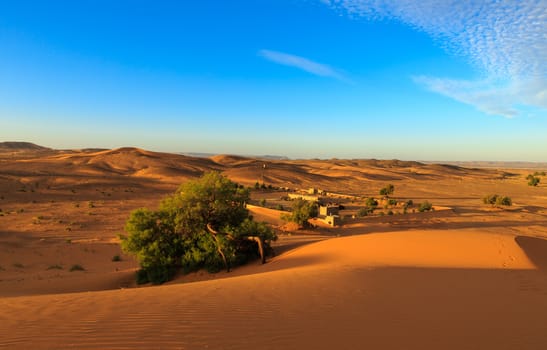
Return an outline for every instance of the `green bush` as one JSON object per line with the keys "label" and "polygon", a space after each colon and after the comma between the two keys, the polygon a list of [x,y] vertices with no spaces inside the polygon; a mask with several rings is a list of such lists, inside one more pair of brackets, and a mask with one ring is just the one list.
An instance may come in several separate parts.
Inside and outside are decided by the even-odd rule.
{"label": "green bush", "polygon": [[395,199],[389,199],[388,201],[388,205],[394,206],[397,205],[397,200]]}
{"label": "green bush", "polygon": [[426,200],[419,205],[418,211],[421,212],[431,211],[433,208],[432,204]]}
{"label": "green bush", "polygon": [[265,224],[254,222],[245,206],[249,199],[249,190],[242,188],[217,172],[211,172],[194,181],[190,181],[180,186],[176,193],[162,201],[159,210],[138,209],[132,212],[124,228],[129,236],[120,236],[123,251],[135,255],[139,261],[141,269],[137,274],[137,280],[143,283],[151,282],[155,284],[160,284],[170,280],[179,269],[188,272],[203,268],[213,273],[225,267],[234,266],[246,261],[250,258],[258,255],[258,245],[251,237],[258,237],[264,244],[265,250],[269,249],[270,242],[276,239],[275,233]]}
{"label": "green bush", "polygon": [[512,204],[512,200],[510,197],[504,196],[498,196],[495,203],[499,206],[511,206]]}
{"label": "green bush", "polygon": [[370,208],[374,208],[378,206],[378,201],[373,198],[374,197],[370,197],[365,200],[365,205]]}
{"label": "green bush", "polygon": [[491,194],[484,197],[483,198],[483,203],[485,204],[501,206],[511,206],[512,204],[512,199],[509,197],[505,196],[501,196],[497,194]]}
{"label": "green bush", "polygon": [[392,194],[393,194],[394,190],[394,185],[390,184],[380,190],[379,193],[381,195],[386,197]]}
{"label": "green bush", "polygon": [[282,214],[281,219],[291,222],[294,222],[301,226],[305,227],[309,227],[308,219],[312,218],[317,217],[318,213],[318,208],[316,203],[304,200],[300,198],[293,201],[291,213],[286,214]]}
{"label": "green bush", "polygon": [[526,179],[528,180],[528,185],[531,186],[538,186],[538,185],[540,182],[540,178],[531,174],[529,175],[528,175]]}

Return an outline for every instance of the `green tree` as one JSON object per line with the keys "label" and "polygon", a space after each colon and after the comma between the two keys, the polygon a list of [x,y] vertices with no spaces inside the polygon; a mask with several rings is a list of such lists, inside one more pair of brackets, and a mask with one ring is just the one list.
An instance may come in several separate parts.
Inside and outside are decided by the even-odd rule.
{"label": "green tree", "polygon": [[259,254],[264,262],[264,253],[270,249],[270,242],[276,239],[275,233],[265,224],[254,222],[245,206],[249,198],[249,190],[242,188],[217,172],[209,172],[198,179],[181,185],[176,193],[164,199],[160,205],[159,210],[138,209],[132,212],[126,224],[127,236],[121,236],[122,249],[126,252],[135,255],[140,262],[141,268],[137,278],[142,282],[162,283],[170,279],[177,270],[181,268],[186,272],[204,268],[211,272],[243,263]]}
{"label": "green tree", "polygon": [[293,201],[292,207],[292,211],[286,214],[282,214],[281,217],[284,220],[297,223],[300,226],[305,227],[309,226],[308,219],[312,218],[317,217],[318,213],[318,208],[316,203],[299,198]]}
{"label": "green tree", "polygon": [[531,186],[538,186],[538,185],[540,182],[540,178],[531,174],[529,174],[526,179],[528,180],[528,185]]}
{"label": "green tree", "polygon": [[390,184],[380,190],[379,193],[381,195],[386,197],[392,194],[393,194],[394,190],[394,185]]}

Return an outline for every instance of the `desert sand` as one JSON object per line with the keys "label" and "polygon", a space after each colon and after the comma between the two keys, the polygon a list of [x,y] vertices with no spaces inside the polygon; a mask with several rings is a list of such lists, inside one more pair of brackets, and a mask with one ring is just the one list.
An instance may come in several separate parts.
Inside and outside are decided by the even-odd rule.
{"label": "desert sand", "polygon": [[[458,166],[395,161],[359,160],[273,160],[226,156],[198,158],[136,149],[57,151],[20,144],[0,151],[0,338],[0,348],[206,349],[546,349],[547,341],[547,178],[537,187],[527,186],[525,177],[531,169],[466,168]],[[394,198],[432,201],[437,211],[344,219],[342,226],[291,231],[279,218],[280,210],[249,206],[256,219],[270,222],[280,234],[273,256],[263,266],[255,262],[232,271],[212,275],[202,272],[181,276],[162,286],[135,286],[133,279],[138,262],[120,251],[118,237],[131,210],[141,207],[155,208],[161,198],[175,190],[179,184],[208,170],[218,170],[243,185],[252,186],[258,181],[290,189],[316,187],[349,196],[377,196],[379,189],[389,183],[395,184]],[[491,192],[511,196],[514,206],[500,209],[482,204],[481,198]],[[253,192],[254,199],[279,200],[279,190]],[[350,214],[354,204],[349,199],[345,204]],[[84,270],[69,271],[76,264]]]}

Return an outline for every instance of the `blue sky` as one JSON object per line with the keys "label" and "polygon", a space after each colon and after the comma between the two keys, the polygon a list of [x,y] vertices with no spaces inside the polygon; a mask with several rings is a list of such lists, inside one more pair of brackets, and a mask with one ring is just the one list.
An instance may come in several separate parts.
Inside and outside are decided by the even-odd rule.
{"label": "blue sky", "polygon": [[0,140],[29,141],[55,148],[113,147],[134,146],[157,151],[284,155],[295,158],[390,158],[424,160],[504,160],[547,161],[547,4],[543,1],[504,2],[482,1],[283,0],[179,1],[31,1],[0,2]]}

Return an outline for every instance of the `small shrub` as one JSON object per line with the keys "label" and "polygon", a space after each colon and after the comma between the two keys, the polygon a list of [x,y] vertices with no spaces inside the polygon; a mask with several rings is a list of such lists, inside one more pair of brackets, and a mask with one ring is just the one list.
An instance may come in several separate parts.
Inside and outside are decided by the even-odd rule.
{"label": "small shrub", "polygon": [[70,239],[66,239],[65,242],[69,244],[73,243],[72,242],[72,240]]}
{"label": "small shrub", "polygon": [[60,265],[56,264],[55,265],[51,265],[45,270],[53,270],[55,269],[60,270],[64,268]]}
{"label": "small shrub", "polygon": [[499,206],[511,206],[512,204],[512,200],[510,197],[504,196],[498,196],[495,204]]}
{"label": "small shrub", "polygon": [[114,255],[112,258],[112,262],[120,262],[122,260],[120,256],[121,255]]}
{"label": "small shrub", "polygon": [[84,267],[82,267],[82,266],[78,264],[75,264],[71,266],[69,270],[70,272],[77,271],[85,271]]}
{"label": "small shrub", "polygon": [[376,208],[378,205],[378,203],[374,198],[370,197],[365,200],[365,205],[370,208]]}
{"label": "small shrub", "polygon": [[494,205],[501,206],[511,206],[512,204],[512,200],[511,198],[507,196],[503,196],[496,194],[490,194],[492,195],[488,195],[483,198],[483,202],[484,204],[488,204],[494,206]]}
{"label": "small shrub", "polygon": [[380,190],[379,193],[381,195],[386,197],[392,194],[393,194],[394,190],[394,186],[391,184],[388,185]]}
{"label": "small shrub", "polygon": [[397,200],[395,199],[389,199],[388,201],[388,205],[394,206],[397,205]]}
{"label": "small shrub", "polygon": [[421,203],[418,209],[419,212],[424,212],[429,211],[433,209],[433,207],[431,203],[427,201],[423,201],[425,202]]}
{"label": "small shrub", "polygon": [[389,210],[387,214],[387,215],[391,216],[395,214],[394,213],[392,210]]}
{"label": "small shrub", "polygon": [[13,267],[20,268],[24,268],[24,265],[20,263],[15,263],[14,262]]}
{"label": "small shrub", "polygon": [[531,186],[538,186],[538,185],[540,182],[540,178],[531,174],[529,175],[528,175],[526,179],[528,180],[528,185]]}
{"label": "small shrub", "polygon": [[90,208],[94,208],[95,206],[93,202],[91,201],[89,202],[88,203],[88,207]]}
{"label": "small shrub", "polygon": [[275,208],[277,209],[275,210],[278,210],[283,211],[284,209],[283,205],[281,204],[277,204]]}
{"label": "small shrub", "polygon": [[267,203],[267,200],[263,198],[263,199],[260,200],[260,206],[265,207],[266,207]]}

